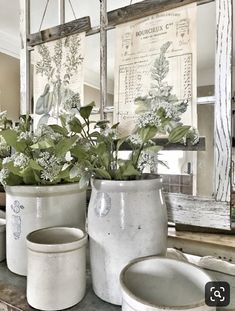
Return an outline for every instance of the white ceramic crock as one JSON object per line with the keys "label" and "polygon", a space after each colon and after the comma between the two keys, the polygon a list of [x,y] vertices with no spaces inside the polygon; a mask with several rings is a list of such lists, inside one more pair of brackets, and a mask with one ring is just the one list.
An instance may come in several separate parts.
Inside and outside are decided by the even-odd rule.
{"label": "white ceramic crock", "polygon": [[86,251],[87,235],[82,230],[75,228],[56,227],[38,230],[29,234],[27,237],[28,259],[27,288],[27,299],[29,304],[34,308],[42,310],[61,310],[71,307],[81,301],[85,294],[86,282]]}
{"label": "white ceramic crock", "polygon": [[141,258],[132,262],[123,269],[120,276],[120,280],[123,298],[122,311],[158,311],[162,310],[167,311],[177,311],[181,310],[188,311],[214,311],[217,309],[213,307],[208,307],[205,303],[205,283],[213,281],[208,274],[194,265],[172,259],[160,257],[148,257],[146,258]]}
{"label": "white ceramic crock", "polygon": [[4,260],[5,260],[6,256],[6,221],[7,220],[0,218],[0,262]]}
{"label": "white ceramic crock", "polygon": [[26,242],[26,236],[31,232],[42,228],[56,226],[71,226],[85,229],[86,198],[86,191],[79,189],[78,183],[70,183],[72,184],[47,186],[6,186],[6,216],[7,254],[7,265],[10,270],[17,274],[26,275],[27,269]]}
{"label": "white ceramic crock", "polygon": [[96,180],[92,180],[92,192],[88,212],[88,231],[90,238],[90,253],[92,282],[94,291],[97,296],[103,300],[113,304],[120,305],[122,301],[119,280],[119,275],[122,269],[127,263],[136,258],[150,255],[159,254],[165,255],[167,244],[167,214],[165,205],[162,194],[162,183],[160,178],[150,175],[152,179],[128,181],[118,181]]}

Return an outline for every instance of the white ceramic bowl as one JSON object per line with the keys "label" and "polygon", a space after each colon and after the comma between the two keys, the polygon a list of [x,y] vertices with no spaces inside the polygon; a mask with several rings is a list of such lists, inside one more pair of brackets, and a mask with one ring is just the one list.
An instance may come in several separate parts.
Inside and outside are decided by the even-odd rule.
{"label": "white ceramic bowl", "polygon": [[138,259],[132,262],[123,269],[120,276],[123,299],[122,311],[138,311],[175,310],[188,310],[199,311],[215,310],[215,308],[208,307],[205,303],[204,295],[205,284],[213,280],[202,270],[191,264],[172,259],[153,256],[155,257],[147,257]]}
{"label": "white ceramic bowl", "polygon": [[6,220],[2,218],[0,218],[0,262],[4,260],[5,260],[6,256]]}

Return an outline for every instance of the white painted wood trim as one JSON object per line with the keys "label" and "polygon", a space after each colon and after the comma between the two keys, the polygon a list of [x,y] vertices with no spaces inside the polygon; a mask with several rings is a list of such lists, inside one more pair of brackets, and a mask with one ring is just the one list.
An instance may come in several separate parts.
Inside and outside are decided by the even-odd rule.
{"label": "white painted wood trim", "polygon": [[107,13],[107,0],[100,0],[100,95],[101,93],[100,100],[100,119],[105,119],[104,110],[107,104],[107,31],[106,29],[108,24]]}
{"label": "white painted wood trim", "polygon": [[232,35],[233,23],[232,0],[216,0],[216,50],[215,73],[215,95],[216,99],[215,104],[215,150],[214,173],[214,181],[215,179],[214,190],[216,201],[230,202],[231,190],[231,154],[232,146],[231,131],[232,109]]}
{"label": "white painted wood trim", "polygon": [[20,57],[20,114],[28,114],[31,112],[30,109],[30,53],[27,48],[27,36],[30,32],[30,0],[20,0],[20,38],[21,42]]}

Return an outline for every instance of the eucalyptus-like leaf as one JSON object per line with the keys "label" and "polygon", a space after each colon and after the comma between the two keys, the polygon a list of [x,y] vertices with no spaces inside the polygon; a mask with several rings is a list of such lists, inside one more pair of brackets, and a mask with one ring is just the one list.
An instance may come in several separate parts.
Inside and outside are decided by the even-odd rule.
{"label": "eucalyptus-like leaf", "polygon": [[95,168],[94,170],[96,177],[105,179],[110,180],[111,180],[111,176],[110,175],[106,170],[98,168]]}
{"label": "eucalyptus-like leaf", "polygon": [[52,124],[54,125],[47,125],[56,133],[58,133],[64,136],[68,135],[68,130],[64,127],[62,127],[56,124]]}
{"label": "eucalyptus-like leaf", "polygon": [[1,135],[5,140],[7,144],[13,148],[18,152],[24,152],[27,146],[25,142],[21,141],[22,142],[18,142],[18,136],[16,131],[12,129],[9,129],[1,131]]}
{"label": "eucalyptus-like leaf", "polygon": [[59,141],[59,142],[55,147],[55,155],[59,157],[61,156],[65,156],[66,154],[71,148],[74,144],[76,142],[77,138],[76,136],[73,136],[69,138],[64,138]]}
{"label": "eucalyptus-like leaf", "polygon": [[150,151],[148,152],[158,153],[161,149],[162,151],[163,146],[160,146],[156,145],[154,146],[148,146],[143,148],[143,150]]}
{"label": "eucalyptus-like leaf", "polygon": [[181,141],[187,134],[189,131],[191,127],[192,126],[183,125],[182,126],[178,126],[173,129],[170,133],[168,138],[169,142],[173,143],[177,143]]}
{"label": "eucalyptus-like leaf", "polygon": [[79,111],[82,118],[84,119],[88,119],[90,117],[92,110],[95,105],[95,102],[91,102],[89,105],[81,107]]}
{"label": "eucalyptus-like leaf", "polygon": [[47,137],[44,137],[42,138],[36,143],[30,146],[31,149],[35,150],[39,149],[37,150],[46,149],[53,148],[55,146],[53,140],[51,138]]}
{"label": "eucalyptus-like leaf", "polygon": [[124,167],[125,169],[123,173],[123,176],[128,177],[135,176],[139,176],[140,174],[140,172],[134,167],[132,163],[130,163],[125,167]]}
{"label": "eucalyptus-like leaf", "polygon": [[68,122],[70,130],[75,133],[79,133],[78,134],[82,132],[83,126],[80,120],[76,117],[74,117],[70,122],[69,120],[69,124]]}
{"label": "eucalyptus-like leaf", "polygon": [[143,142],[147,142],[155,137],[158,132],[158,129],[154,127],[150,126],[149,127],[145,127],[138,130],[138,134],[139,134]]}

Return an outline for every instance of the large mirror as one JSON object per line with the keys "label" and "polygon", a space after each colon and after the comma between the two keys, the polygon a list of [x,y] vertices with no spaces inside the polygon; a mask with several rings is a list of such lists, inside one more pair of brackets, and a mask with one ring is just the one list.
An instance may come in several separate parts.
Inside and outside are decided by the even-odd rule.
{"label": "large mirror", "polygon": [[[161,151],[163,157],[167,160],[169,168],[159,167],[159,173],[163,174],[165,191],[171,193],[182,193],[186,195],[192,195],[212,199],[214,195],[214,150],[215,146],[214,127],[215,111],[214,107],[215,99],[215,72],[216,28],[216,13],[215,2],[212,2],[198,6],[197,32],[198,36],[197,45],[197,107],[198,127],[200,135],[205,137],[205,150],[201,151],[185,151],[181,150],[173,151]],[[8,2],[4,0],[4,9],[12,12],[12,19],[6,20],[3,10],[0,10],[0,27],[3,31],[0,35],[4,40],[0,40],[0,63],[5,65],[8,61],[13,64],[8,66],[9,75],[12,66],[17,69],[12,70],[12,74],[17,81],[16,83],[17,93],[17,101],[19,104],[19,59],[20,45],[18,19],[19,6],[15,5],[13,6]],[[99,51],[100,45],[99,34],[86,37],[84,96],[84,104],[95,101],[97,105],[97,110],[93,118],[99,118],[100,86],[100,74]],[[37,32],[41,29],[45,29],[59,24],[58,9],[58,0],[50,0],[43,21],[42,18],[47,1],[30,0],[31,29],[31,33]],[[66,1],[66,21],[85,16],[90,16],[92,28],[99,25],[99,9],[100,3],[96,0],[91,0],[87,1]],[[108,31],[108,79],[107,83],[108,87],[108,98],[106,110],[106,117],[112,121],[113,115],[112,109],[114,98],[114,76],[115,54],[115,29]],[[10,105],[15,102],[15,99],[5,96],[8,88],[4,86],[3,81],[0,81],[0,90],[1,110],[11,110]],[[120,0],[118,1],[112,0],[108,0],[108,11],[116,9],[127,5],[136,3],[141,1]],[[10,117],[16,120],[19,114],[19,105],[12,104],[18,108],[10,112]],[[234,164],[232,173],[233,181],[233,191],[235,192],[235,181]],[[235,160],[235,148],[232,148],[233,164]],[[13,96],[12,90],[8,90],[10,95]],[[235,91],[235,86],[233,83],[233,91]],[[5,68],[1,65],[0,70]]]}

